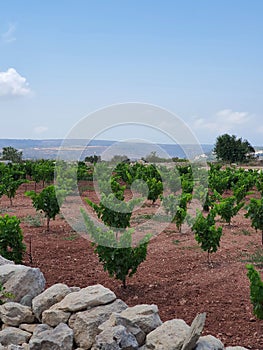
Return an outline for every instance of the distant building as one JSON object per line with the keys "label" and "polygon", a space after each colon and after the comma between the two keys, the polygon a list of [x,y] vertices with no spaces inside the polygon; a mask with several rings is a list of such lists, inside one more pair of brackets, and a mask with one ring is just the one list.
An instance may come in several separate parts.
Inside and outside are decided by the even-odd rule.
{"label": "distant building", "polygon": [[7,164],[11,164],[13,162],[10,160],[0,160],[0,163],[7,165]]}

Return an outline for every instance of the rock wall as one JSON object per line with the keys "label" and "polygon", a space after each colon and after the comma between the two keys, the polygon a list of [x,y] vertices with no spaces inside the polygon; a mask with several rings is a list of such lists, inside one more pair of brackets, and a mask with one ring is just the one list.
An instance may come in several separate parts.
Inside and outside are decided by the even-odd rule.
{"label": "rock wall", "polygon": [[157,306],[145,304],[129,307],[110,290],[101,285],[89,286],[85,288],[71,287],[60,283],[56,284],[45,290],[45,278],[39,269],[32,268],[21,265],[15,265],[10,262],[0,258],[0,281],[6,289],[14,294],[14,298],[0,305],[0,319],[2,323],[0,333],[0,350],[71,350],[75,349],[82,350],[130,350],[134,349],[145,350],[245,350],[244,347],[225,347],[220,340],[210,335],[206,336],[201,336],[205,321],[205,313],[197,315],[190,326],[180,319],[175,319],[164,322],[160,319]]}

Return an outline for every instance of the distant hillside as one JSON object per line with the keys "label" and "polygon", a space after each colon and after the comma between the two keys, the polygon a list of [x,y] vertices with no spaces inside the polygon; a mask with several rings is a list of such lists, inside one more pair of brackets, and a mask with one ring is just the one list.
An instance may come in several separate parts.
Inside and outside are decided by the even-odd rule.
{"label": "distant hillside", "polygon": [[[23,158],[28,159],[38,159],[42,158],[47,159],[56,159],[59,151],[60,158],[65,159],[83,159],[87,156],[96,154],[106,158],[111,157],[116,154],[127,155],[132,159],[138,159],[147,155],[154,151],[161,156],[165,154],[170,157],[189,158],[194,158],[202,154],[211,154],[214,145],[201,145],[202,149],[200,153],[200,147],[196,147],[193,145],[185,145],[181,146],[176,144],[161,144],[155,145],[148,143],[131,143],[103,140],[66,140],[66,142],[60,139],[35,140],[27,139],[0,139],[0,150],[4,147],[10,146],[22,151],[23,151]],[[63,148],[60,147],[63,142]]]}

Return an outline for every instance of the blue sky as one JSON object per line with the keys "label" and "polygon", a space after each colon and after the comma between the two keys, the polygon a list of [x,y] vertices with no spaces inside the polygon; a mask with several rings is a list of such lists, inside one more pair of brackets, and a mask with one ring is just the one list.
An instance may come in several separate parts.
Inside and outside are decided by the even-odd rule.
{"label": "blue sky", "polygon": [[[116,103],[135,102],[149,103],[165,108],[179,116],[189,127],[201,143],[213,143],[218,135],[227,132],[247,139],[254,145],[263,145],[263,68],[263,23],[262,19],[263,5],[262,0],[208,0],[160,1],[154,0],[114,1],[66,0],[62,1],[2,0],[0,15],[0,113],[1,119],[0,138],[63,138],[80,119],[96,110]],[[108,137],[116,139],[124,137],[114,130]]]}

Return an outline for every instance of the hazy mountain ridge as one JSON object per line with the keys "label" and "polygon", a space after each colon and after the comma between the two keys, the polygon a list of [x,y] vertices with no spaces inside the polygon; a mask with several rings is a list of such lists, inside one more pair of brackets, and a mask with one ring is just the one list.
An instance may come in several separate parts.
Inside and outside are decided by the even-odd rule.
{"label": "hazy mountain ridge", "polygon": [[58,155],[63,159],[76,159],[76,157],[83,159],[89,155],[103,155],[107,158],[116,154],[127,155],[131,158],[139,158],[144,157],[154,151],[161,156],[185,158],[194,157],[203,154],[211,154],[214,145],[204,144],[199,146],[193,145],[163,144],[159,144],[124,142],[105,140],[93,140],[73,139],[64,141],[63,139],[45,139],[41,140],[27,139],[0,139],[0,150],[4,147],[10,146],[23,151],[23,157],[26,159],[34,159],[45,158],[55,159]]}

